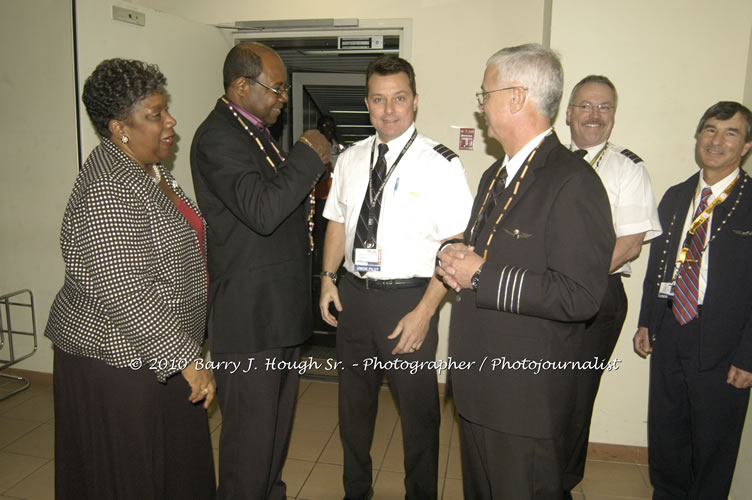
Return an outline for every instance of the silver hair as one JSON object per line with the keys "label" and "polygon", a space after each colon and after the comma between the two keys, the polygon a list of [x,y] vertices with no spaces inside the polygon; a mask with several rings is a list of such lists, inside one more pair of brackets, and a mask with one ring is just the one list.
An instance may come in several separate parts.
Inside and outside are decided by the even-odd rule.
{"label": "silver hair", "polygon": [[563,83],[563,71],[559,56],[556,52],[539,44],[532,43],[513,47],[507,47],[497,52],[487,60],[487,66],[496,66],[498,78],[511,82],[517,82],[527,89],[527,93],[538,112],[550,120],[554,118],[558,110],[562,95]]}
{"label": "silver hair", "polygon": [[573,88],[570,94],[569,101],[570,106],[574,104],[574,98],[576,94],[583,85],[590,83],[596,83],[605,85],[610,88],[614,97],[614,106],[616,107],[618,103],[618,93],[613,83],[606,76],[600,75],[588,75],[578,82]]}

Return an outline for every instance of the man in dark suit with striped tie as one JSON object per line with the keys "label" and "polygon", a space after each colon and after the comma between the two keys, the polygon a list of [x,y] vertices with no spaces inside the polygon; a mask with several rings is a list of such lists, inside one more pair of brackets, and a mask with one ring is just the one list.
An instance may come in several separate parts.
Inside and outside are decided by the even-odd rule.
{"label": "man in dark suit with striped tie", "polygon": [[727,498],[734,472],[752,381],[752,259],[752,187],[749,177],[740,167],[752,147],[752,113],[737,102],[718,102],[706,111],[697,127],[695,156],[700,172],[668,190],[659,204],[659,214],[665,237],[653,240],[645,279],[638,328],[634,338],[635,351],[644,358],[651,353],[648,422],[649,463],[655,498]]}

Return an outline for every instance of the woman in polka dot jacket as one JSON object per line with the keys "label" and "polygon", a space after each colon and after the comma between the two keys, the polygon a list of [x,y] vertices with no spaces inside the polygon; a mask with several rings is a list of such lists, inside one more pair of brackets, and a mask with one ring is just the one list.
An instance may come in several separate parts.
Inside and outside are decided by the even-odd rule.
{"label": "woman in polka dot jacket", "polygon": [[208,276],[205,260],[205,224],[198,209],[159,162],[168,156],[174,139],[175,119],[169,114],[165,96],[166,79],[156,66],[137,61],[114,59],[102,61],[83,85],[83,102],[101,140],[80,171],[63,217],[61,244],[65,267],[65,281],[53,304],[45,334],[54,343],[55,452],[56,499],[209,499],[214,497],[214,468],[205,409],[214,397],[215,385],[210,371],[198,369],[205,333]]}

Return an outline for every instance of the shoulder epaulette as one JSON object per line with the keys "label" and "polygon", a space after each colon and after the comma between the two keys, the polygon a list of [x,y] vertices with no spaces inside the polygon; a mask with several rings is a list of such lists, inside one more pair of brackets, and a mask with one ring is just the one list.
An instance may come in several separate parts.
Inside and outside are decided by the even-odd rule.
{"label": "shoulder epaulette", "polygon": [[447,161],[451,161],[459,156],[450,149],[442,144],[437,144],[433,149],[438,153],[447,159]]}
{"label": "shoulder epaulette", "polygon": [[622,149],[621,154],[625,156],[629,159],[635,164],[643,162],[643,160],[637,155],[628,149]]}

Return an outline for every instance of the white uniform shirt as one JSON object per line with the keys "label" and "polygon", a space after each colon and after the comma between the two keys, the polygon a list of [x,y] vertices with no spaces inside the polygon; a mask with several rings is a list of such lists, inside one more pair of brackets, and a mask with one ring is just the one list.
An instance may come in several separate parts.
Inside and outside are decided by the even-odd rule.
{"label": "white uniform shirt", "polygon": [[[377,247],[382,253],[381,271],[369,271],[366,276],[373,279],[400,279],[416,277],[432,277],[434,270],[436,253],[442,240],[464,231],[470,215],[473,200],[460,159],[445,147],[439,147],[444,153],[436,152],[437,142],[418,134],[384,185],[377,234]],[[350,272],[355,272],[352,256],[353,243],[357,222],[369,182],[372,150],[374,165],[378,155],[377,148],[373,149],[377,136],[373,136],[357,143],[345,150],[338,159],[337,169],[324,211],[324,218],[345,224],[345,268]],[[388,172],[415,130],[414,123],[403,135],[387,143],[389,150],[385,157]]]}
{"label": "white uniform shirt", "polygon": [[[636,155],[627,149],[607,142],[602,154],[598,156],[605,144],[601,144],[587,149],[587,155],[583,158],[593,165],[607,192],[610,203],[616,238],[645,232],[645,242],[660,235],[662,231],[649,175],[643,161]],[[631,274],[631,264],[627,263],[611,274],[621,273],[627,275]],[[576,146],[572,145],[571,150],[578,150]]]}
{"label": "white uniform shirt", "polygon": [[[678,262],[684,241],[693,220],[695,212],[700,203],[702,190],[707,187],[711,188],[712,193],[707,201],[708,205],[712,204],[715,200],[739,175],[740,171],[737,169],[730,175],[710,186],[706,183],[701,172],[698,184],[693,201],[687,212],[682,230],[680,242],[676,256],[675,262]],[[713,215],[708,218],[705,246],[702,257],[699,279],[698,294],[698,304],[703,304],[707,283],[710,246],[709,244],[714,232],[711,232]],[[673,280],[675,281],[679,266],[675,266]]]}

